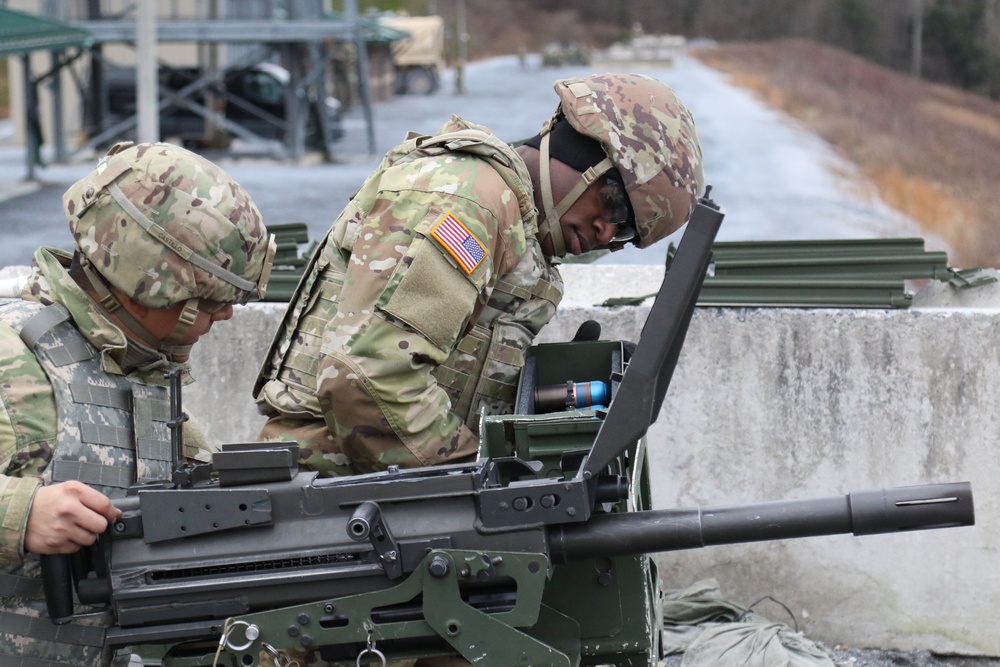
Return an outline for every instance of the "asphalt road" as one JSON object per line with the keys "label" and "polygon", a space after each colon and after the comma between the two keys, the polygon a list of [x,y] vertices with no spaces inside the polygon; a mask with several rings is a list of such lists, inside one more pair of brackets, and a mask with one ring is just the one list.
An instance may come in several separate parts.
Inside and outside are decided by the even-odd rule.
{"label": "asphalt road", "polygon": [[[719,240],[842,238],[914,235],[914,225],[866,193],[869,187],[818,138],[726,82],[720,74],[686,58],[672,67],[632,68],[664,80],[673,87],[694,113],[705,152],[705,170],[715,198],[728,212]],[[369,153],[367,128],[359,109],[345,117],[346,138],[337,144],[334,164],[318,164],[312,159],[296,165],[269,157],[256,146],[243,146],[237,155],[205,152],[232,173],[254,196],[268,223],[307,222],[312,238],[321,236],[385,151],[399,142],[409,130],[432,134],[453,113],[491,128],[500,138],[510,141],[533,135],[556,108],[553,80],[588,73],[580,67],[544,68],[531,57],[523,69],[516,57],[504,57],[471,64],[465,73],[466,91],[458,95],[449,72],[439,93],[429,96],[404,96],[374,107],[375,152]],[[66,164],[52,164],[37,171],[41,188],[10,198],[11,187],[23,180],[25,172],[23,150],[0,138],[0,267],[27,263],[38,245],[69,246],[60,200],[62,192],[94,164],[95,155]],[[668,241],[645,251],[626,250],[600,260],[605,263],[662,264]],[[594,69],[619,69],[623,66],[595,65]]]}

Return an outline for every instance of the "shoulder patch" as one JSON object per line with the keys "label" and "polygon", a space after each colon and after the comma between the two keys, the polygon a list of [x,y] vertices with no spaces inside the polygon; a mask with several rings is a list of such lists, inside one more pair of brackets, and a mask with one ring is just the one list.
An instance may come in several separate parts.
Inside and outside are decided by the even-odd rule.
{"label": "shoulder patch", "polygon": [[486,249],[464,224],[451,213],[447,213],[437,221],[430,231],[431,236],[440,243],[457,262],[466,274],[471,274],[487,255]]}

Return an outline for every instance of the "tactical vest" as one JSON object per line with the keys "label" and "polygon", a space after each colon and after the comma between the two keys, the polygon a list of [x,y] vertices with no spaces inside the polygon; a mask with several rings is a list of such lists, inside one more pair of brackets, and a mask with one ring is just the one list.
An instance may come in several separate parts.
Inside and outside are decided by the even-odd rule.
{"label": "tactical vest", "polygon": [[478,434],[480,416],[511,413],[526,351],[541,328],[550,321],[562,296],[562,282],[557,270],[546,263],[536,241],[532,238],[525,256],[512,273],[498,279],[486,309],[468,333],[459,339],[454,349],[444,363],[433,371],[433,375],[450,396],[453,411],[461,417],[473,432]]}
{"label": "tactical vest", "polygon": [[[12,301],[0,308],[0,319],[17,332],[27,347],[34,353],[54,389],[57,418],[57,439],[49,462],[42,476],[45,483],[73,480],[84,482],[110,497],[123,497],[126,489],[138,480],[169,479],[171,464],[170,434],[165,422],[169,419],[169,402],[165,388],[134,383],[121,376],[103,372],[99,353],[69,321],[70,315],[60,303],[46,306],[33,302]],[[29,556],[23,565],[6,568],[0,575],[0,664],[6,655],[24,659],[26,665],[45,667],[69,664],[97,664],[108,657],[103,647],[106,618],[99,616],[58,626],[47,621],[37,560]],[[11,419],[17,424],[19,411],[10,411]],[[56,661],[41,656],[61,655]]]}
{"label": "tactical vest", "polygon": [[18,333],[25,344],[34,353],[52,385],[56,403],[58,434],[52,457],[43,475],[46,482],[76,480],[86,483],[112,498],[123,496],[127,488],[139,481],[170,479],[172,455],[170,432],[166,424],[170,417],[167,390],[162,387],[138,384],[118,375],[107,373],[101,367],[100,354],[69,321],[70,315],[60,303],[47,306],[27,301],[14,301],[0,309],[2,320]]}
{"label": "tactical vest", "polygon": [[[450,356],[431,373],[450,397],[452,410],[478,435],[480,414],[504,414],[511,411],[526,350],[539,330],[553,317],[563,291],[562,281],[557,269],[545,259],[535,237],[529,233],[526,253],[513,271],[497,279],[488,304],[469,330],[460,338]],[[268,392],[268,399],[282,414],[322,420],[322,413],[315,395],[322,341],[319,337],[296,335],[298,321],[305,316],[330,322],[335,314],[347,267],[338,253],[322,246],[314,255],[291,301],[295,306],[274,339],[258,378],[255,394],[261,404],[261,387],[275,379],[284,386],[281,392]],[[412,134],[383,160],[380,169],[425,157],[451,152],[466,152],[490,159],[499,172],[512,161],[511,148],[487,132],[472,127],[432,137]],[[512,175],[500,173],[508,182]]]}

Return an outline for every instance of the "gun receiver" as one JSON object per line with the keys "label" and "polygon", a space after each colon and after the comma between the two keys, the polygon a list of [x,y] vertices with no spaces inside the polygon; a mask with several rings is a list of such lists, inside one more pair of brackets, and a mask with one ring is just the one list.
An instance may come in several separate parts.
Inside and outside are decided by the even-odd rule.
{"label": "gun receiver", "polygon": [[[649,664],[659,658],[658,585],[652,553],[733,543],[847,533],[858,535],[973,525],[974,513],[970,484],[952,483],[857,492],[828,498],[688,509],[651,510],[644,435],[661,407],[682,346],[723,213],[706,196],[699,203],[653,305],[633,357],[626,364],[621,343],[594,341],[535,347],[523,370],[516,415],[484,419],[482,455],[477,463],[323,479],[297,469],[295,446],[259,444],[227,447],[215,456],[211,476],[202,471],[172,483],[138,486],[116,504],[124,514],[92,548],[75,555],[72,568],[58,560],[44,565],[50,615],[58,623],[72,618],[74,589],[80,603],[110,607],[115,620],[105,639],[114,646],[159,645],[165,666],[212,666],[220,643],[229,667],[254,667],[262,651],[278,655],[290,649],[315,648],[324,660],[354,662],[377,647],[395,658],[456,654],[485,667],[514,665]],[[539,414],[533,409],[535,389],[593,377],[611,389],[611,407]],[[583,353],[566,355],[566,345]]]}

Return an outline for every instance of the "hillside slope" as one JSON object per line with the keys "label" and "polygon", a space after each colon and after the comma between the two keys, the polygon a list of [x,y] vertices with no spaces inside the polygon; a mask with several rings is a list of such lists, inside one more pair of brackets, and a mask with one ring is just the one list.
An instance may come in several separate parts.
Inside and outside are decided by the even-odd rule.
{"label": "hillside slope", "polygon": [[754,90],[769,104],[790,114],[828,141],[848,160],[856,164],[876,186],[883,201],[917,221],[927,232],[941,236],[953,249],[949,260],[953,266],[1000,266],[1000,198],[995,194],[1000,178],[1000,104],[954,88],[925,82],[878,66],[840,50],[801,40],[782,40],[765,43],[725,43],[692,51],[703,63],[728,73],[733,83]]}

